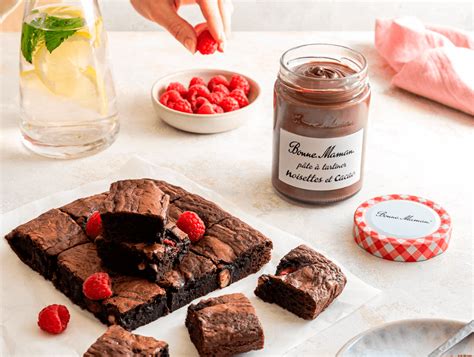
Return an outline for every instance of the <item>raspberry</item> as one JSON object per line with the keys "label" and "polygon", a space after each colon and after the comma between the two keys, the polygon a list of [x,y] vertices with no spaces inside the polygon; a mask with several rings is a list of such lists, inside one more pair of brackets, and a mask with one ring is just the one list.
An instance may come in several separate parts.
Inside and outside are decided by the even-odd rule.
{"label": "raspberry", "polygon": [[86,225],[86,233],[89,238],[94,239],[102,233],[102,223],[100,214],[98,211],[94,211],[88,219]]}
{"label": "raspberry", "polygon": [[239,103],[233,98],[229,96],[225,98],[220,102],[220,105],[224,111],[224,112],[228,112],[238,110],[239,108]]}
{"label": "raspberry", "polygon": [[196,242],[201,239],[204,235],[206,228],[203,222],[199,216],[195,212],[189,211],[184,211],[179,217],[176,224],[179,228],[187,234],[192,242]]}
{"label": "raspberry", "polygon": [[240,75],[234,74],[231,78],[229,85],[229,88],[231,91],[237,88],[242,89],[247,96],[250,90],[250,85],[246,78]]}
{"label": "raspberry", "polygon": [[204,55],[208,55],[212,54],[216,51],[218,46],[217,43],[208,30],[204,30],[198,37],[197,40],[197,44],[196,48],[200,53]]}
{"label": "raspberry", "polygon": [[171,82],[167,87],[166,91],[169,91],[174,90],[178,91],[181,96],[184,97],[187,95],[187,90],[184,85],[178,82]]}
{"label": "raspberry", "polygon": [[225,87],[229,87],[229,81],[222,75],[218,75],[214,77],[213,77],[209,80],[208,85],[209,90],[213,91],[214,85],[219,84],[221,84],[225,86]]}
{"label": "raspberry", "polygon": [[227,95],[229,95],[230,92],[228,88],[222,84],[216,84],[215,86],[214,84],[213,91],[214,93],[221,92]]}
{"label": "raspberry", "polygon": [[108,274],[103,272],[99,272],[91,275],[84,281],[83,286],[83,293],[88,299],[93,300],[102,300],[110,297],[113,293],[111,287],[111,280]]}
{"label": "raspberry", "polygon": [[216,104],[213,104],[212,106],[216,114],[217,113],[224,113],[224,112],[223,108]]}
{"label": "raspberry", "polygon": [[171,246],[174,246],[172,247],[176,246],[176,242],[172,241],[174,240],[168,239],[164,239],[163,242],[163,244]]}
{"label": "raspberry", "polygon": [[181,99],[171,104],[173,105],[170,106],[171,109],[182,112],[187,113],[193,113],[191,104],[187,100]]}
{"label": "raspberry", "polygon": [[279,271],[277,275],[280,276],[288,275],[289,274],[295,271],[297,269],[290,267],[286,267],[288,268],[285,268]]}
{"label": "raspberry", "polygon": [[197,84],[206,86],[206,82],[202,78],[198,77],[193,77],[190,82],[189,84],[189,88],[190,87]]}
{"label": "raspberry", "polygon": [[238,103],[240,108],[242,108],[248,105],[249,103],[249,101],[247,97],[242,89],[237,88],[232,91],[229,96],[235,99]]}
{"label": "raspberry", "polygon": [[211,93],[209,97],[209,101],[213,104],[215,104],[219,105],[221,102],[226,96],[226,94],[222,92],[213,92],[215,93]]}
{"label": "raspberry", "polygon": [[65,330],[70,319],[70,315],[68,309],[63,305],[54,304],[46,307],[42,309],[38,315],[38,325],[42,330],[52,334],[60,334]]}
{"label": "raspberry", "polygon": [[215,112],[212,104],[208,102],[209,103],[204,104],[198,108],[197,112],[195,113],[200,114],[215,114]]}
{"label": "raspberry", "polygon": [[194,85],[190,87],[189,88],[187,98],[189,100],[196,99],[194,98],[200,97],[209,98],[210,92],[206,86],[204,85]]}
{"label": "raspberry", "polygon": [[209,104],[209,100],[207,98],[203,97],[197,97],[196,100],[196,109],[199,109],[202,105],[207,104]]}
{"label": "raspberry", "polygon": [[172,103],[182,99],[182,98],[178,91],[174,90],[170,90],[163,93],[160,98],[160,103],[161,103],[166,106],[170,107],[170,103]]}

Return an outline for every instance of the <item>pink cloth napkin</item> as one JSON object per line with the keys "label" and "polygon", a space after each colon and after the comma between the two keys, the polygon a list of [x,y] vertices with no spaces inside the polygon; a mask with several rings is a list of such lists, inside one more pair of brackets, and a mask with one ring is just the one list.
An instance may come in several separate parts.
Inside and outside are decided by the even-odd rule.
{"label": "pink cloth napkin", "polygon": [[464,31],[446,27],[426,27],[415,17],[406,17],[394,20],[386,19],[376,19],[375,34],[375,47],[379,53],[397,73],[391,81],[394,85],[406,90],[431,99],[473,115],[474,115],[474,38]]}

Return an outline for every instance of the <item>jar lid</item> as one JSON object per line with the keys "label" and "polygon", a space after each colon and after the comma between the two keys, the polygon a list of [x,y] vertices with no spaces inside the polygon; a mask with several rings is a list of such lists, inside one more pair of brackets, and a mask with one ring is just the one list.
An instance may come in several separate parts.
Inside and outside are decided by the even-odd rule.
{"label": "jar lid", "polygon": [[393,194],[373,198],[361,204],[355,211],[353,232],[356,243],[365,250],[378,257],[390,260],[406,262],[416,262],[430,259],[442,253],[447,249],[451,234],[451,219],[447,211],[434,202],[417,196]]}

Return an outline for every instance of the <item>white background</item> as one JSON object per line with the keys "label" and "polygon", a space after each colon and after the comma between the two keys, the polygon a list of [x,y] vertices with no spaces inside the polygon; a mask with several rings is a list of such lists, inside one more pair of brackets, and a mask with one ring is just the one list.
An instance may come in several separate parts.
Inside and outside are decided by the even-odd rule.
{"label": "white background", "polygon": [[[373,30],[374,22],[377,17],[395,17],[411,15],[419,17],[424,22],[442,25],[456,26],[469,31],[473,31],[473,1],[412,1],[408,0],[388,1],[370,1],[308,0],[304,1],[298,0],[281,1],[263,0],[233,0],[235,10],[233,17],[233,31],[300,31],[304,30],[321,31],[345,31],[349,30],[362,31]],[[102,8],[106,26],[108,30],[123,31],[147,31],[159,29],[157,25],[142,18],[133,9],[128,0],[99,0]],[[187,6],[182,9],[181,14],[192,24],[202,22],[202,18],[196,6]]]}

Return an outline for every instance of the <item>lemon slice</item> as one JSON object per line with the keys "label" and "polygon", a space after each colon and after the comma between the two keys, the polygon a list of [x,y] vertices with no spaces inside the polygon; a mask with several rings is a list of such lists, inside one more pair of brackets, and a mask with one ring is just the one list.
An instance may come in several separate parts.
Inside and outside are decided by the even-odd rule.
{"label": "lemon slice", "polygon": [[51,53],[47,49],[42,43],[33,54],[32,61],[36,75],[49,90],[56,95],[66,97],[71,99],[83,106],[97,111],[102,115],[107,114],[107,101],[103,79],[94,67],[94,57],[93,48],[89,39],[82,35],[76,33],[65,41]]}
{"label": "lemon slice", "polygon": [[83,11],[79,8],[74,6],[63,5],[61,6],[47,6],[39,8],[37,9],[40,9],[42,13],[44,13],[48,15],[69,18],[80,17],[84,17]]}

